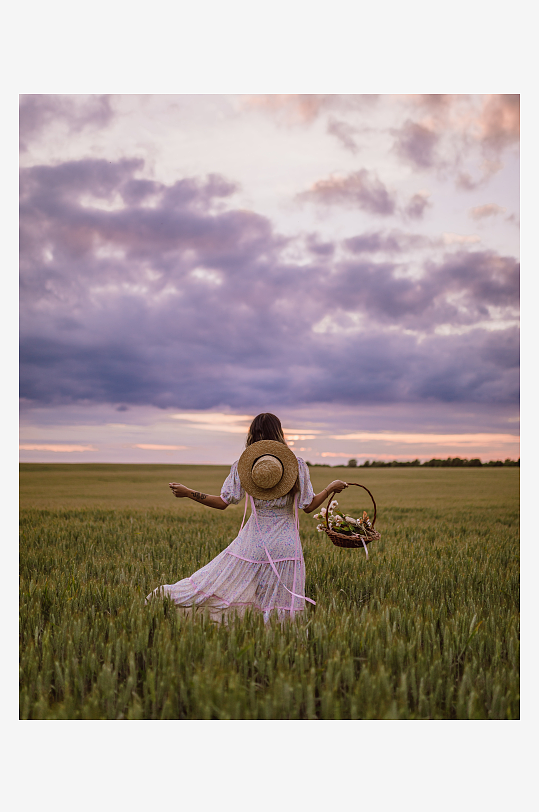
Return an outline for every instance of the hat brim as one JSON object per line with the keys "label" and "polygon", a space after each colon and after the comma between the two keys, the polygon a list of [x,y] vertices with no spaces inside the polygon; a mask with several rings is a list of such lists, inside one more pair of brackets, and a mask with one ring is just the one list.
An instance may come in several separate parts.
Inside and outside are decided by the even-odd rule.
{"label": "hat brim", "polygon": [[[256,499],[269,500],[278,498],[288,493],[294,485],[298,476],[299,468],[297,458],[289,447],[280,442],[272,440],[263,440],[250,444],[242,454],[238,462],[237,469],[241,484],[245,491]],[[267,489],[260,488],[253,480],[251,474],[252,466],[257,459],[267,454],[277,457],[283,466],[283,475],[277,484],[271,488]]]}

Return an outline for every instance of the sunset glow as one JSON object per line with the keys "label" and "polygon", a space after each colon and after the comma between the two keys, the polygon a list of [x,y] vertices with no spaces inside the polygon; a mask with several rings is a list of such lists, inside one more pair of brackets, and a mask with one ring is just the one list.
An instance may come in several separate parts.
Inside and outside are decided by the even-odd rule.
{"label": "sunset glow", "polygon": [[402,443],[415,445],[426,444],[431,446],[442,445],[482,447],[487,448],[493,444],[514,443],[515,439],[514,435],[506,434],[446,434],[442,435],[430,434],[401,434],[389,433],[357,433],[338,435],[331,435],[331,439],[344,440],[378,440],[383,442]]}
{"label": "sunset glow", "polygon": [[98,450],[90,445],[51,444],[19,444],[19,451],[41,451],[57,453],[66,453],[96,451]]}

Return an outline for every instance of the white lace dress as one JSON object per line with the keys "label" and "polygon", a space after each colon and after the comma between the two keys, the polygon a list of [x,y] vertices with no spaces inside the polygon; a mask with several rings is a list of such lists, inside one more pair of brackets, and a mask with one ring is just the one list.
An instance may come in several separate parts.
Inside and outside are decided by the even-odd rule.
{"label": "white lace dress", "polygon": [[[174,584],[161,586],[148,595],[147,600],[157,594],[170,596],[179,609],[189,613],[195,610],[207,610],[212,619],[225,622],[230,613],[242,615],[248,606],[263,613],[266,623],[273,612],[282,620],[293,617],[305,609],[305,600],[315,603],[305,596],[305,566],[299,534],[297,511],[309,505],[314,497],[307,464],[298,457],[299,477],[299,492],[293,497],[289,495],[269,501],[248,498],[255,510],[232,543],[215,558],[190,576]],[[228,504],[237,504],[245,495],[239,479],[235,461],[221,491],[221,498]]]}

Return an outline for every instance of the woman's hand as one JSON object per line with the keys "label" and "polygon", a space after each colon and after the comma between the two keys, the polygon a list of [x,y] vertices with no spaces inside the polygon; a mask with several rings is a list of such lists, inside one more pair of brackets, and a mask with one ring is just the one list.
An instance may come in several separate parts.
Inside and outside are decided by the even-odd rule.
{"label": "woman's hand", "polygon": [[191,496],[191,491],[185,486],[180,483],[173,482],[168,484],[172,491],[174,496],[180,498],[185,498]]}
{"label": "woman's hand", "polygon": [[327,490],[328,494],[334,491],[337,493],[339,493],[343,490],[348,487],[348,483],[341,480],[335,480],[327,486]]}
{"label": "woman's hand", "polygon": [[311,513],[322,504],[332,492],[340,493],[343,490],[348,487],[348,483],[340,480],[335,480],[328,485],[323,491],[315,495],[309,506],[303,508],[305,513]]}

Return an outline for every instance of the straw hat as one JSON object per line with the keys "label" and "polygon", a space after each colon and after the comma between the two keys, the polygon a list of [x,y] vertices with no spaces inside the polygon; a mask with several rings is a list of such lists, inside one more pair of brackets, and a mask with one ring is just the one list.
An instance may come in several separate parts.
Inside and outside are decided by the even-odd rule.
{"label": "straw hat", "polygon": [[272,440],[263,440],[250,444],[242,454],[238,462],[237,468],[241,484],[245,491],[256,499],[267,500],[276,499],[288,493],[294,485],[298,476],[298,463],[296,457],[289,447],[280,442]]}

